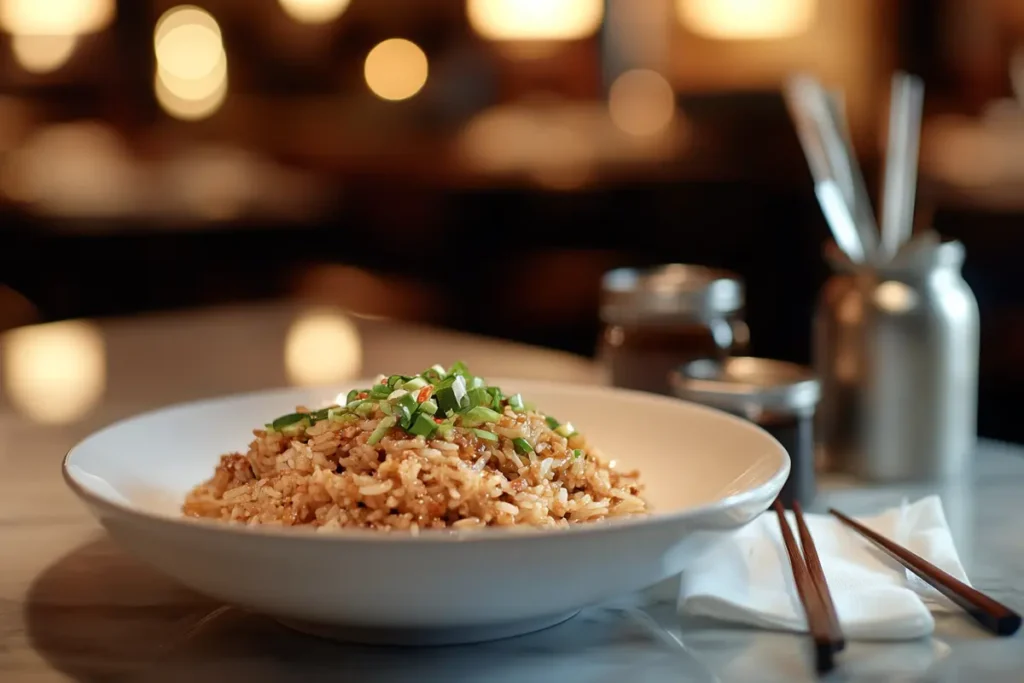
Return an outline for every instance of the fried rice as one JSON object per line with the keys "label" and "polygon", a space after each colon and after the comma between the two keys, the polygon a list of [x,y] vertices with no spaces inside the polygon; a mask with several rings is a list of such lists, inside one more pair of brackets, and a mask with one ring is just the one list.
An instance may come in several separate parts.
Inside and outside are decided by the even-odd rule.
{"label": "fried rice", "polygon": [[315,412],[303,407],[256,431],[247,452],[222,455],[212,478],[189,492],[182,509],[186,516],[238,523],[312,527],[322,530],[353,528],[415,532],[428,529],[456,529],[495,526],[561,527],[622,516],[644,514],[647,510],[636,472],[621,472],[610,466],[569,423],[562,423],[538,411],[518,395],[506,396],[457,364],[450,371],[437,366],[419,375],[382,377],[372,388],[350,392],[346,400]]}

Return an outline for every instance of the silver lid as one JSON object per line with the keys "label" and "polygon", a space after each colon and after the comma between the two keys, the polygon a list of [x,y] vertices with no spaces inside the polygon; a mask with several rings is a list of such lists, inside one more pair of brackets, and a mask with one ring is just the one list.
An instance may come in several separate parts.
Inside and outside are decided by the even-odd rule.
{"label": "silver lid", "polygon": [[669,264],[648,269],[621,268],[607,272],[602,281],[601,319],[608,323],[640,323],[692,318],[698,316],[730,314],[744,307],[744,291],[742,281],[735,273],[694,265]]}
{"label": "silver lid", "polygon": [[677,397],[736,413],[753,416],[766,411],[801,415],[812,414],[820,398],[820,384],[811,370],[793,363],[753,357],[734,357],[721,362],[709,359],[690,362],[672,373],[670,381],[674,393]]}

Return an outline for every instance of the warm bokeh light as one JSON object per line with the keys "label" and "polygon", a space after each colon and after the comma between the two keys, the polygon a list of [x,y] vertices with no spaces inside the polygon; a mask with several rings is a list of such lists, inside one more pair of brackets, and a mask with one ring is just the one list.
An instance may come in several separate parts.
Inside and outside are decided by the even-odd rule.
{"label": "warm bokeh light", "polygon": [[817,0],[676,0],[677,13],[682,24],[690,31],[713,39],[775,39],[795,36],[807,31],[813,23],[817,12]]}
{"label": "warm bokeh light", "polygon": [[224,50],[219,25],[209,13],[193,6],[179,6],[167,11],[159,20],[154,33],[154,48],[159,69],[178,78],[189,80],[200,79],[212,72],[223,59]]}
{"label": "warm bokeh light", "polygon": [[460,154],[474,166],[483,172],[502,174],[524,174],[538,184],[551,189],[570,190],[583,186],[590,177],[597,153],[591,118],[582,112],[568,112],[550,111],[519,104],[509,104],[486,110],[472,119],[460,137]]}
{"label": "warm bokeh light", "polygon": [[541,40],[573,40],[587,37],[594,34],[600,26],[604,15],[604,0],[467,0],[467,16],[472,28],[482,37],[492,40],[511,40],[518,41]]}
{"label": "warm bokeh light", "polygon": [[77,121],[69,123],[56,124],[38,129],[18,148],[12,151],[5,160],[0,181],[4,193],[17,200],[33,204],[36,211],[63,216],[104,216],[117,215],[131,209],[138,176],[124,140],[108,125],[90,121]]}
{"label": "warm bokeh light", "polygon": [[115,0],[0,0],[0,27],[14,35],[50,36],[67,35],[78,35],[100,31],[110,24],[115,14]]}
{"label": "warm bokeh light", "polygon": [[57,424],[73,422],[86,414],[102,396],[106,382],[106,356],[102,334],[94,324],[81,321],[70,321],[15,329],[9,332],[0,339],[1,376],[6,394],[15,409],[31,420],[45,424]]}
{"label": "warm bokeh light", "polygon": [[154,34],[154,48],[158,65],[154,86],[155,93],[160,106],[170,115],[181,120],[194,121],[208,117],[218,110],[227,96],[228,87],[227,57],[224,49],[220,27],[214,18],[207,12],[194,6],[179,6],[166,11],[158,22]]}
{"label": "warm bokeh light", "polygon": [[294,384],[302,386],[314,386],[352,379],[359,373],[362,366],[362,348],[358,329],[348,317],[336,310],[310,311],[300,316],[292,323],[285,340],[285,367],[289,380]]}
{"label": "warm bokeh light", "polygon": [[[185,87],[181,87],[181,81],[174,79],[165,79],[159,71],[154,81],[154,89],[157,100],[163,110],[175,118],[185,121],[197,121],[208,117],[215,113],[224,103],[228,92],[228,82],[226,76],[216,82],[216,87],[210,92],[205,84],[188,83]],[[209,93],[205,96],[195,99],[191,97],[182,97],[181,93],[194,94],[193,89]]]}
{"label": "warm bokeh light", "polygon": [[15,61],[25,70],[31,73],[40,74],[50,73],[57,70],[69,61],[74,51],[78,41],[77,36],[68,34],[46,35],[15,34],[11,38],[11,48]]}
{"label": "warm bokeh light", "polygon": [[675,111],[675,94],[669,82],[660,74],[652,70],[638,69],[624,72],[613,83],[609,92],[609,113],[616,126],[630,135],[641,136],[654,135],[666,129],[673,119]]}
{"label": "warm bokeh light", "polygon": [[364,66],[364,74],[367,85],[374,94],[383,99],[395,101],[408,99],[417,94],[424,86],[428,77],[428,63],[427,56],[420,47],[410,41],[399,38],[392,38],[379,43],[367,55]]}
{"label": "warm bokeh light", "polygon": [[280,5],[289,16],[298,22],[312,24],[318,24],[327,23],[336,19],[345,11],[350,4],[350,0],[279,0]]}

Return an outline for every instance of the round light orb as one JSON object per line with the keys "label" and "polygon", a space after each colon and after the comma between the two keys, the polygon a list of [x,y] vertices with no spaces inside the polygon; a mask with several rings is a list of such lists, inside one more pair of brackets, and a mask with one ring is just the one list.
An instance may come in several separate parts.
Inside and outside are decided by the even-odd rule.
{"label": "round light orb", "polygon": [[409,40],[398,38],[392,38],[379,43],[368,53],[364,65],[364,75],[367,85],[374,94],[384,100],[397,101],[408,99],[417,94],[424,86],[427,80],[429,68],[427,56],[419,46]]}

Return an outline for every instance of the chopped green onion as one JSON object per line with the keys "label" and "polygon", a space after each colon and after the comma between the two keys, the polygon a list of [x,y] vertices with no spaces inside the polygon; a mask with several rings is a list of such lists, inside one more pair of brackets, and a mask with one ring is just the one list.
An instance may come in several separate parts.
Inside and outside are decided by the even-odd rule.
{"label": "chopped green onion", "polygon": [[468,394],[471,407],[480,406],[491,407],[493,399],[492,394],[487,391],[487,389],[480,387],[469,389]]}
{"label": "chopped green onion", "polygon": [[376,445],[396,423],[396,419],[392,416],[387,416],[382,418],[367,440],[367,445]]}
{"label": "chopped green onion", "polygon": [[391,387],[385,384],[376,384],[370,389],[369,394],[371,398],[380,399],[386,398],[392,391]]}
{"label": "chopped green onion", "polygon": [[567,422],[559,426],[554,430],[556,434],[563,437],[568,438],[576,434],[577,433],[575,429],[571,423]]}
{"label": "chopped green onion", "polygon": [[419,408],[420,412],[424,413],[430,416],[435,415],[438,409],[438,405],[433,399],[428,399],[421,403]]}
{"label": "chopped green onion", "polygon": [[477,376],[473,376],[469,381],[468,385],[470,389],[484,388],[486,385],[486,383],[482,377]]}
{"label": "chopped green onion", "polygon": [[456,361],[446,373],[448,375],[458,375],[464,377],[464,378],[470,376],[467,366],[461,361]]}
{"label": "chopped green onion", "polygon": [[401,385],[401,388],[411,392],[429,385],[429,382],[421,377],[416,377]]}
{"label": "chopped green onion", "polygon": [[406,429],[411,425],[419,404],[413,394],[407,393],[398,398],[394,405],[396,413],[400,418],[400,425]]}
{"label": "chopped green onion", "polygon": [[464,408],[468,408],[470,401],[467,390],[465,380],[462,376],[457,376],[449,383],[447,381],[439,387],[435,393],[435,399],[440,409],[446,413],[449,411],[458,412]]}
{"label": "chopped green onion", "polygon": [[423,413],[419,413],[407,430],[410,434],[423,437],[428,438],[438,429],[438,426],[431,417]]}
{"label": "chopped green onion", "polygon": [[496,387],[488,387],[487,390],[491,397],[491,405],[496,409],[500,410],[501,404],[505,397],[500,388]]}
{"label": "chopped green onion", "polygon": [[446,370],[441,365],[434,365],[421,373],[421,376],[434,383],[439,382],[445,379],[447,375]]}
{"label": "chopped green onion", "polygon": [[383,401],[379,403],[380,410],[386,415],[393,415],[394,411],[394,408],[392,404],[386,401]]}
{"label": "chopped green onion", "polygon": [[387,386],[391,388],[392,390],[397,387],[401,384],[412,379],[413,378],[408,376],[402,375],[393,375],[387,378]]}
{"label": "chopped green onion", "polygon": [[282,428],[296,424],[303,420],[308,419],[308,413],[292,413],[280,417],[274,420],[271,425],[274,430],[281,430]]}
{"label": "chopped green onion", "polygon": [[453,433],[454,429],[454,424],[448,420],[438,424],[437,434],[442,438],[446,439]]}
{"label": "chopped green onion", "polygon": [[525,406],[521,394],[517,393],[515,395],[508,397],[508,405],[514,410],[520,412],[524,410]]}
{"label": "chopped green onion", "polygon": [[545,419],[547,425],[550,429],[555,430],[560,426],[560,424],[557,419],[551,416],[547,416]]}
{"label": "chopped green onion", "polygon": [[574,449],[573,452],[573,457],[576,458],[583,457],[584,455],[584,451],[580,449]]}
{"label": "chopped green onion", "polygon": [[489,441],[496,442],[498,441],[498,437],[495,433],[488,431],[475,428],[471,430],[478,438]]}
{"label": "chopped green onion", "polygon": [[521,454],[527,454],[534,451],[534,449],[530,443],[524,438],[521,437],[513,439],[513,445],[516,451]]}
{"label": "chopped green onion", "polygon": [[358,404],[353,409],[356,414],[363,417],[368,417],[374,411],[378,404],[376,402],[365,400]]}
{"label": "chopped green onion", "polygon": [[354,413],[344,408],[332,408],[328,410],[328,419],[334,420],[347,421],[354,420],[358,417]]}
{"label": "chopped green onion", "polygon": [[345,405],[352,403],[355,399],[356,400],[358,396],[361,392],[359,389],[354,389],[349,391],[346,397]]}
{"label": "chopped green onion", "polygon": [[488,422],[496,422],[501,419],[501,415],[492,409],[481,406],[477,406],[470,409],[463,417],[463,422],[466,426],[473,427]]}
{"label": "chopped green onion", "polygon": [[330,409],[331,408],[324,408],[317,411],[310,412],[308,416],[312,424],[313,423],[327,419]]}

